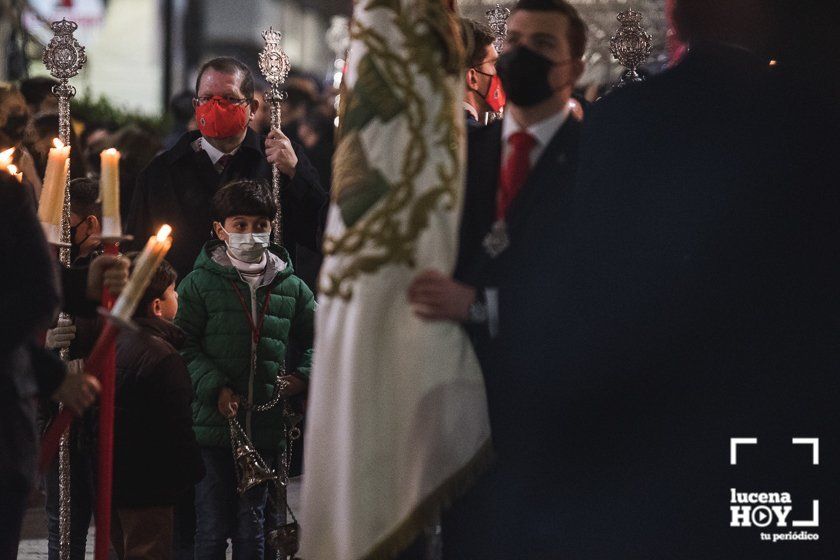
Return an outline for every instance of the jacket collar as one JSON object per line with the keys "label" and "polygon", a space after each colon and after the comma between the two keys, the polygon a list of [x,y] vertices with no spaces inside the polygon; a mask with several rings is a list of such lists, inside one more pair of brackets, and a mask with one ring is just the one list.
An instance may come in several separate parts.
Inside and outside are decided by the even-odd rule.
{"label": "jacket collar", "polygon": [[154,336],[158,336],[170,344],[176,349],[179,349],[185,341],[185,335],[184,331],[174,324],[159,317],[141,317],[134,319],[134,322],[145,332]]}
{"label": "jacket collar", "polygon": [[[200,137],[201,133],[197,130],[193,131],[188,131],[181,136],[177,142],[166,154],[168,163],[173,163],[183,158],[195,153],[192,143]],[[264,158],[265,156],[262,137],[248,126],[245,137],[239,147],[238,153],[243,151],[254,153]]]}
{"label": "jacket collar", "polygon": [[[206,243],[198,257],[195,264],[195,269],[202,268],[226,278],[241,281],[239,273],[227,257],[224,243],[220,240],[215,239]],[[293,268],[288,254],[285,248],[272,244],[268,247],[269,255],[266,278],[273,278],[262,285],[272,284],[289,276],[293,273]]]}

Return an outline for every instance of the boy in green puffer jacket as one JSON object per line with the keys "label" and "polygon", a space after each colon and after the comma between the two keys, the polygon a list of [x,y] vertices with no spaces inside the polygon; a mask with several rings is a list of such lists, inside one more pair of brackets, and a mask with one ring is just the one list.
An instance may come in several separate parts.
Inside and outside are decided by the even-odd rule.
{"label": "boy in green puffer jacket", "polygon": [[[193,268],[178,287],[180,306],[175,322],[187,335],[182,351],[194,386],[193,418],[194,429],[208,475],[196,486],[196,559],[224,558],[228,539],[232,540],[235,557],[262,558],[264,547],[263,522],[269,485],[260,484],[240,496],[236,491],[236,477],[227,418],[235,415],[260,454],[270,463],[285,443],[282,403],[262,413],[251,408],[269,402],[277,389],[285,398],[304,392],[310,371],[313,339],[314,296],[301,279],[295,276],[286,250],[268,242],[276,207],[267,183],[243,179],[221,188],[213,198],[215,213],[214,231],[219,239],[206,243]],[[296,368],[287,375],[283,368],[290,344],[301,356]]]}

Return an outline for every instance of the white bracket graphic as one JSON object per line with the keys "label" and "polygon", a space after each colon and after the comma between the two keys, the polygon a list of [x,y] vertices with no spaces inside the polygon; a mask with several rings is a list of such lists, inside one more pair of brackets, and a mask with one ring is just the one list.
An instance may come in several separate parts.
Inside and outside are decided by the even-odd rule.
{"label": "white bracket graphic", "polygon": [[816,500],[812,500],[812,518],[810,521],[806,521],[792,520],[792,527],[819,527],[819,500],[814,499]]}
{"label": "white bracket graphic", "polygon": [[801,444],[812,445],[812,465],[819,465],[819,438],[792,438],[792,442],[794,445]]}
{"label": "white bracket graphic", "polygon": [[753,445],[757,444],[758,440],[754,437],[750,438],[740,438],[730,438],[730,465],[737,465],[737,446],[740,444],[748,444]]}

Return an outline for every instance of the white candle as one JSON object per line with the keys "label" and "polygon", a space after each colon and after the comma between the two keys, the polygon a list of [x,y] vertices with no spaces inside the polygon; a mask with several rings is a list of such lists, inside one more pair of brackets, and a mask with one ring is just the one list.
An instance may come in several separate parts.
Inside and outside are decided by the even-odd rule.
{"label": "white candle", "polygon": [[128,283],[113,306],[112,315],[124,321],[129,321],[133,315],[155,272],[163,259],[171,247],[172,240],[170,236],[172,229],[169,225],[163,225],[155,236],[150,237],[142,252],[135,262],[133,271]]}
{"label": "white candle", "polygon": [[122,234],[120,214],[119,171],[120,152],[113,148],[102,150],[100,157],[101,163],[100,186],[100,198],[102,205],[103,232],[102,237],[116,237]]}
{"label": "white candle", "polygon": [[50,149],[48,159],[38,211],[38,216],[43,227],[48,241],[52,243],[58,243],[61,238],[60,226],[64,203],[67,175],[69,168],[69,159],[70,147],[62,144],[57,138],[53,142],[55,147]]}

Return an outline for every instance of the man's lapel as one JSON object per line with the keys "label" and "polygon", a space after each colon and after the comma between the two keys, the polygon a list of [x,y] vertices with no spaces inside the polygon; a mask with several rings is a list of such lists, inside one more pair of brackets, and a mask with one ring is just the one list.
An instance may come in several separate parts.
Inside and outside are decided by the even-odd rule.
{"label": "man's lapel", "polygon": [[217,190],[220,181],[220,177],[213,164],[208,154],[204,150],[200,150],[192,154],[196,165],[187,167],[188,173],[191,167],[195,170],[196,178],[201,186],[212,194]]}
{"label": "man's lapel", "polygon": [[570,115],[553,137],[532,170],[518,194],[509,207],[506,218],[508,234],[513,240],[522,224],[526,222],[534,207],[538,205],[543,197],[556,189],[568,189],[573,178],[574,162],[580,123]]}

